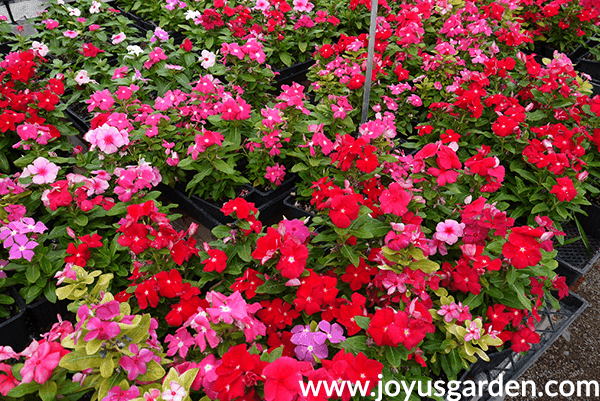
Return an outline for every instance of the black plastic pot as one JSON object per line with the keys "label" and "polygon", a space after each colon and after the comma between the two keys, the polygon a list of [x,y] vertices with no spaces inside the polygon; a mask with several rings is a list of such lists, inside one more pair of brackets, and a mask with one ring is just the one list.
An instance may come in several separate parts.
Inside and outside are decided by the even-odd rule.
{"label": "black plastic pot", "polygon": [[82,135],[88,132],[91,128],[90,121],[84,117],[79,115],[71,106],[68,106],[64,113],[72,124]]}
{"label": "black plastic pot", "polygon": [[[567,285],[571,286],[579,277],[585,274],[597,262],[600,257],[600,207],[597,205],[590,205],[587,210],[588,216],[578,215],[577,218],[585,233],[590,247],[589,252],[582,239],[575,242],[562,246],[557,246],[558,253],[556,259],[559,263],[559,267],[556,271],[558,274],[566,277]],[[580,236],[579,232],[575,223],[562,224],[566,240]]]}
{"label": "black plastic pot", "polygon": [[543,324],[538,326],[537,332],[540,336],[540,343],[532,345],[531,349],[523,356],[514,352],[509,347],[495,354],[491,354],[489,362],[481,360],[472,365],[470,369],[461,376],[459,381],[463,383],[468,380],[480,384],[484,390],[481,399],[476,396],[463,396],[460,400],[471,401],[485,401],[494,399],[498,386],[492,386],[491,390],[488,384],[502,376],[503,383],[512,380],[516,380],[544,353],[573,322],[589,305],[587,301],[575,294],[572,294],[560,301],[561,310],[557,310],[545,308],[539,311]]}
{"label": "black plastic pot", "polygon": [[243,187],[250,192],[249,196],[245,198],[250,202],[254,203],[257,208],[275,199],[279,198],[284,194],[287,196],[293,185],[296,181],[298,177],[296,174],[288,174],[287,179],[274,189],[267,191],[262,191],[247,184]]}
{"label": "black plastic pot", "polygon": [[151,21],[147,21],[140,16],[131,11],[126,11],[122,6],[120,1],[118,4],[114,4],[115,9],[119,10],[122,15],[132,21],[137,28],[144,34],[149,31],[153,32],[157,25]]}
{"label": "black plastic pot", "polygon": [[284,206],[286,206],[288,210],[288,214],[291,219],[300,219],[305,217],[310,218],[315,217],[315,215],[297,206],[296,205],[296,197],[293,195],[288,195],[283,201]]}
{"label": "black plastic pot", "polygon": [[34,329],[29,329],[30,333],[34,338],[39,339],[39,335],[45,333],[50,330],[53,324],[58,322],[58,314],[64,320],[73,315],[73,314],[66,309],[69,302],[65,300],[54,303],[49,302],[44,296],[42,298],[26,307],[28,315],[26,319],[30,320]]}
{"label": "black plastic pot", "polygon": [[19,313],[17,313],[4,322],[0,323],[0,345],[7,346],[11,346],[15,352],[21,352],[30,342],[28,333],[25,322],[26,312],[26,307],[23,300],[14,288],[9,288],[7,292],[15,301]]}
{"label": "black plastic pot", "polygon": [[273,68],[274,72],[278,73],[275,77],[275,81],[279,87],[284,84],[286,85],[290,85],[294,82],[300,83],[306,79],[306,75],[310,67],[315,64],[315,60],[311,59],[306,61],[298,63],[286,68],[281,69]]}
{"label": "black plastic pot", "polygon": [[600,62],[589,59],[589,53],[587,53],[577,60],[575,67],[578,72],[588,74],[593,80],[600,81]]}

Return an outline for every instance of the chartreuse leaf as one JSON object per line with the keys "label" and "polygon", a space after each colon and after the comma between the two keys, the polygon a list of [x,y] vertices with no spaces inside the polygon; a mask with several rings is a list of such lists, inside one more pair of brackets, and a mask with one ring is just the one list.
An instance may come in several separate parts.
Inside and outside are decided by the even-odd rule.
{"label": "chartreuse leaf", "polygon": [[60,361],[59,366],[72,371],[80,371],[84,370],[88,368],[93,368],[98,367],[102,364],[103,360],[102,356],[96,355],[88,355],[80,350],[76,350],[64,356]]}
{"label": "chartreuse leaf", "polygon": [[119,357],[114,353],[112,352],[105,357],[103,362],[100,366],[100,373],[102,377],[106,378],[111,377],[114,371],[115,365],[114,357]]}
{"label": "chartreuse leaf", "polygon": [[99,339],[96,338],[91,340],[86,343],[86,353],[89,355],[93,355],[97,353],[101,346],[103,342],[103,340]]}
{"label": "chartreuse leaf", "polygon": [[155,381],[161,379],[167,373],[164,369],[159,363],[152,359],[146,366],[146,373],[142,375],[138,376],[136,380],[147,382]]}
{"label": "chartreuse leaf", "polygon": [[133,340],[130,340],[135,343],[141,343],[145,341],[148,336],[151,320],[150,314],[144,314],[139,322],[131,322],[135,324],[129,326],[128,324],[127,329],[122,330],[120,334],[121,336],[125,335]]}

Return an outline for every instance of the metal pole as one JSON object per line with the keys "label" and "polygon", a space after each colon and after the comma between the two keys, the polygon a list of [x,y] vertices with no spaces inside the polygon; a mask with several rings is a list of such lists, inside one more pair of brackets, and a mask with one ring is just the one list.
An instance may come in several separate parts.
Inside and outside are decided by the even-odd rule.
{"label": "metal pole", "polygon": [[372,78],[374,51],[376,31],[376,25],[378,9],[378,0],[372,0],[371,5],[370,26],[368,48],[367,67],[364,87],[363,100],[361,123],[363,125],[366,121],[368,116]]}

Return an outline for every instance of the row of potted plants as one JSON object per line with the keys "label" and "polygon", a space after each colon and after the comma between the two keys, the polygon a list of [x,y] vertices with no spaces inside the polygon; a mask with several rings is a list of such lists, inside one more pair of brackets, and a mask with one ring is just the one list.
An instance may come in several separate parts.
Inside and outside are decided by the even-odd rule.
{"label": "row of potted plants", "polygon": [[[369,7],[362,3],[313,5],[308,2],[244,5],[155,3],[176,16],[170,22],[136,3],[131,10],[159,24],[151,31],[140,21],[127,20],[111,3],[57,1],[37,20],[40,32],[30,39],[13,37],[15,50],[0,63],[3,86],[2,128],[7,142],[2,150],[8,175],[2,178],[2,239],[6,261],[1,286],[17,288],[29,303],[42,294],[50,300],[69,300],[74,321],[62,321],[23,350],[2,347],[0,392],[8,397],[78,398],[91,390],[99,400],[268,399],[304,399],[299,382],[353,380],[373,386],[380,380],[456,379],[474,363],[504,349],[520,354],[541,341],[536,329],[541,312],[573,304],[564,278],[557,275],[555,240],[562,243],[567,220],[584,211],[598,191],[591,182],[598,162],[595,130],[600,110],[587,82],[561,53],[540,63],[523,52],[533,39],[509,6],[467,3],[453,7],[429,2],[383,4],[377,23],[375,65],[369,119],[361,125],[359,113],[365,79],[367,34],[359,32]],[[293,24],[314,19],[316,27],[301,52],[314,52],[306,86],[296,82],[277,85],[271,59],[288,60],[276,42],[295,41]],[[212,229],[217,241],[196,243],[196,224],[178,232],[170,223],[177,217],[165,195],[174,195],[190,211],[207,201],[232,222]],[[297,198],[315,217],[275,221],[274,205],[282,203],[295,183]],[[77,133],[66,117],[80,114],[83,146],[75,146]],[[339,19],[339,37],[329,36],[318,24],[336,24]],[[278,196],[263,195],[270,187],[281,187]],[[209,213],[203,224],[212,225],[219,221]],[[573,319],[586,305],[577,301]]]}

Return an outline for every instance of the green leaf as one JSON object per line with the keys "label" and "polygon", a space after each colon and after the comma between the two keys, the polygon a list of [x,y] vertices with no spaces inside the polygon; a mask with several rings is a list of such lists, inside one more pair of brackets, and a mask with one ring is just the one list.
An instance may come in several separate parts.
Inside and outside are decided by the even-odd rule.
{"label": "green leaf", "polygon": [[359,266],[360,262],[360,258],[353,250],[353,248],[349,247],[349,246],[345,244],[341,246],[341,251],[342,255],[346,257],[354,266]]}
{"label": "green leaf", "polygon": [[531,214],[535,215],[540,213],[542,212],[549,211],[549,208],[547,204],[542,202],[540,202],[536,206],[535,205],[531,211]]}
{"label": "green leaf", "polygon": [[301,53],[305,53],[307,49],[308,45],[308,43],[306,42],[300,42],[298,45],[299,49]]}
{"label": "green leaf", "polygon": [[281,357],[283,353],[283,346],[281,346],[276,348],[270,353],[263,353],[260,358],[261,361],[273,362]]}
{"label": "green leaf", "polygon": [[524,295],[525,291],[525,289],[520,285],[510,284],[510,287],[513,289],[516,294],[518,299],[522,306],[526,309],[531,310],[532,306],[531,300],[530,300]]}
{"label": "green leaf", "polygon": [[234,174],[235,170],[228,164],[224,161],[218,159],[213,162],[216,169],[226,174]]}
{"label": "green leaf", "polygon": [[16,398],[23,397],[24,395],[32,393],[36,391],[40,388],[40,384],[36,382],[31,382],[29,383],[22,383],[16,387],[15,387],[9,391],[8,396],[11,397]]}
{"label": "green leaf", "polygon": [[355,316],[354,318],[356,323],[361,329],[366,330],[369,328],[371,319],[367,317],[363,316]]}
{"label": "green leaf", "polygon": [[87,226],[88,222],[88,218],[87,216],[82,214],[78,216],[73,220],[75,224],[76,224],[83,227]]}
{"label": "green leaf", "polygon": [[343,342],[341,344],[344,349],[351,352],[356,353],[367,350],[368,348],[366,344],[366,336],[362,335],[358,335],[360,336],[355,336],[348,338]]}
{"label": "green leaf", "polygon": [[397,347],[392,347],[388,346],[385,350],[385,356],[390,365],[397,369],[401,365],[403,360],[406,361],[408,358],[408,354],[409,352],[404,346],[400,345]]}
{"label": "green leaf", "polygon": [[281,61],[284,65],[289,67],[290,66],[292,65],[292,61],[291,57],[288,53],[284,52],[282,52],[278,54]]}
{"label": "green leaf", "polygon": [[473,310],[483,303],[484,297],[484,293],[480,292],[480,293],[476,295],[471,293],[463,302],[463,304],[470,306],[470,310]]}
{"label": "green leaf", "polygon": [[[86,343],[86,352],[88,355],[92,355],[96,354],[101,347],[103,343],[103,340],[95,338],[91,340]],[[107,377],[109,376],[104,376]]]}
{"label": "green leaf", "polygon": [[57,394],[57,385],[55,381],[48,381],[43,384],[42,384],[40,388],[39,393],[40,396],[43,401],[53,401],[55,398]]}
{"label": "green leaf", "polygon": [[40,276],[40,272],[38,266],[32,264],[27,267],[26,273],[26,277],[29,283],[35,283]]}
{"label": "green leaf", "polygon": [[520,175],[522,177],[536,184],[538,183],[538,181],[533,174],[527,171],[520,169],[515,169],[514,171]]}
{"label": "green leaf", "polygon": [[283,283],[276,282],[272,280],[268,280],[268,281],[261,285],[256,289],[256,293],[265,294],[279,294],[285,290],[285,284]]}

